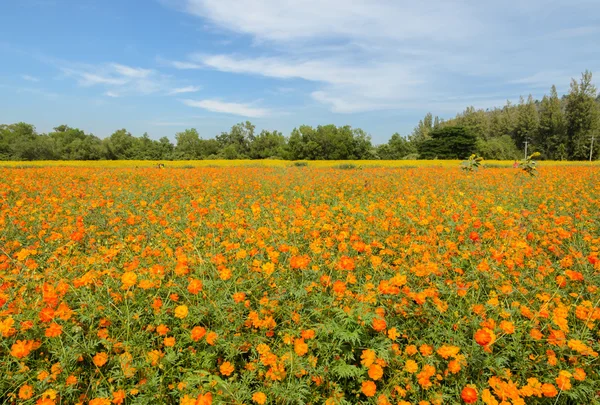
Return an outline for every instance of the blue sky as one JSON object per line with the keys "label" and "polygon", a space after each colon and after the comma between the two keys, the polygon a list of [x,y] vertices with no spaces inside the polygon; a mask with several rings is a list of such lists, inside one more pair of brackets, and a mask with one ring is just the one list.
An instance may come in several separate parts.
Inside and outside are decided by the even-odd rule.
{"label": "blue sky", "polygon": [[104,137],[123,127],[138,136],[147,131],[155,139],[195,126],[204,138],[210,138],[241,121],[250,120],[260,129],[278,129],[287,134],[298,125],[347,124],[365,129],[377,144],[384,142],[396,131],[406,136],[427,111],[448,119],[471,104],[479,109],[503,105],[507,99],[516,102],[521,94],[540,98],[555,83],[560,93],[568,91],[570,79],[585,70],[600,71],[600,0],[413,1],[389,0],[1,0],[0,11],[0,123],[30,122],[43,132],[64,123]]}

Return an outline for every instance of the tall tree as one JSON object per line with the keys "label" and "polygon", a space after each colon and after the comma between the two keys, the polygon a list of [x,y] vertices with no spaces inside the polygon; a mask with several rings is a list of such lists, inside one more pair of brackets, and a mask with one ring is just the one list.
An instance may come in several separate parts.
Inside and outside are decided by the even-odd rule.
{"label": "tall tree", "polygon": [[530,94],[526,102],[523,97],[520,98],[520,102],[517,108],[517,116],[516,125],[512,136],[518,149],[524,147],[526,141],[530,145],[534,145],[535,140],[538,139],[537,133],[539,124],[538,112],[532,96]]}
{"label": "tall tree", "polygon": [[430,134],[433,130],[433,116],[429,111],[424,118],[425,119],[420,120],[418,124],[414,129],[411,135],[409,135],[409,141],[415,145],[415,147],[424,141],[431,138]]}
{"label": "tall tree", "polygon": [[477,137],[469,130],[462,127],[454,126],[446,126],[431,133],[431,138],[419,144],[419,158],[424,159],[464,159],[476,151],[476,147]]}
{"label": "tall tree", "polygon": [[462,113],[458,114],[452,125],[455,126],[460,126],[464,128],[480,139],[487,139],[489,132],[489,121],[488,116],[485,111],[481,109],[477,110],[471,106],[465,109]]}
{"label": "tall tree", "polygon": [[105,138],[103,142],[105,146],[108,159],[123,160],[128,160],[135,159],[138,139],[135,137],[125,129],[116,130],[109,138]]}
{"label": "tall tree", "polygon": [[562,160],[566,159],[564,152],[568,143],[566,133],[565,120],[560,101],[556,88],[553,84],[549,98],[546,94],[542,100],[540,105],[538,137],[536,141],[540,151],[546,159]]}
{"label": "tall tree", "polygon": [[[598,140],[599,116],[598,104],[595,102],[596,94],[596,89],[592,82],[592,72],[586,71],[582,75],[579,83],[574,78],[571,83],[570,91],[566,99],[567,104],[565,111],[569,158],[573,160],[584,160],[589,158],[591,138],[594,134]],[[600,154],[597,147],[594,159]]]}
{"label": "tall tree", "polygon": [[182,132],[176,133],[175,137],[177,142],[174,151],[174,158],[176,159],[191,160],[200,158],[200,147],[201,141],[198,132],[195,128],[187,129]]}

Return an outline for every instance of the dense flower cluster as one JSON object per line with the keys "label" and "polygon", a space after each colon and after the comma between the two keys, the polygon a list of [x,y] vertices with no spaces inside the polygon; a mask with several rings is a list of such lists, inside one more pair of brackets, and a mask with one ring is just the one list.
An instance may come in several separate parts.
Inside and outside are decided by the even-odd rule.
{"label": "dense flower cluster", "polygon": [[65,403],[98,405],[123,404],[326,404],[431,405],[459,403],[497,405],[598,403],[600,378],[600,171],[593,167],[542,167],[534,180],[509,169],[486,169],[470,175],[455,168],[338,170],[330,168],[276,168],[116,169],[88,168],[0,169],[0,393],[3,403],[50,405]]}

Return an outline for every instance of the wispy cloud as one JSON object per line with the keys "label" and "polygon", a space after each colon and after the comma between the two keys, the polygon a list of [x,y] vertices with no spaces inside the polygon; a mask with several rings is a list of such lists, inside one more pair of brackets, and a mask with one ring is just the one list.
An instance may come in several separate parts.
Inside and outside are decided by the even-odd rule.
{"label": "wispy cloud", "polygon": [[208,111],[235,115],[254,118],[260,118],[270,115],[270,110],[263,108],[254,107],[249,104],[226,102],[215,100],[197,100],[185,99],[181,101],[187,106],[204,109]]}
{"label": "wispy cloud", "polygon": [[187,86],[185,87],[175,88],[168,92],[169,95],[174,95],[187,93],[191,93],[198,92],[201,88],[201,86]]}
{"label": "wispy cloud", "polygon": [[65,67],[64,62],[60,69],[65,76],[75,79],[78,85],[84,87],[102,86],[105,90],[104,94],[110,97],[114,97],[157,94],[171,94],[172,89],[175,88],[172,78],[156,70],[138,67],[134,67],[116,63],[107,63],[99,65],[79,64],[69,64]]}
{"label": "wispy cloud", "polygon": [[184,70],[201,69],[203,66],[199,64],[190,62],[174,61],[166,61],[167,64],[177,69]]}
{"label": "wispy cloud", "polygon": [[135,79],[143,79],[149,77],[155,73],[153,70],[140,68],[131,67],[119,64],[114,63],[110,65],[117,73],[125,77],[129,77]]}
{"label": "wispy cloud", "polygon": [[[559,80],[579,74],[581,67],[570,62],[575,56],[582,60],[583,51],[576,47],[553,47],[547,43],[552,34],[557,38],[591,38],[598,33],[597,22],[591,14],[592,10],[600,11],[600,3],[589,0],[554,0],[550,4],[542,0],[508,0],[504,3],[433,0],[426,2],[403,0],[306,0],[172,0],[182,11],[201,18],[200,25],[208,23],[217,28],[250,38],[254,46],[239,50],[234,54],[217,54],[194,53],[165,64],[179,70],[208,69],[235,74],[259,76],[288,81],[284,87],[294,87],[293,80],[311,82],[311,98],[335,112],[347,113],[398,108],[408,105],[435,105],[446,97],[459,92],[468,99],[484,95],[490,99],[502,88],[506,99],[547,86],[547,80]],[[565,14],[590,16],[576,25],[557,30]],[[600,63],[600,58],[588,52],[584,56],[589,69]],[[540,71],[542,66],[551,66],[557,73],[553,77]]]}
{"label": "wispy cloud", "polygon": [[25,74],[24,74],[20,76],[22,79],[31,82],[39,82],[40,80],[39,78]]}

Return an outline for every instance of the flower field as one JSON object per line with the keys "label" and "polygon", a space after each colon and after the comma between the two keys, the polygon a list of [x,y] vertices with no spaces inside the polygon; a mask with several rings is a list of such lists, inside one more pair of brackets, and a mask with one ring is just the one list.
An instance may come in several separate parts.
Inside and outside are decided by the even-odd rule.
{"label": "flower field", "polygon": [[600,404],[600,169],[596,166],[542,166],[535,178],[514,169],[492,168],[464,174],[456,165],[444,167],[363,167],[359,170],[343,170],[333,167],[281,167],[112,168],[92,167],[0,168],[0,402],[7,404],[182,404],[380,404]]}

